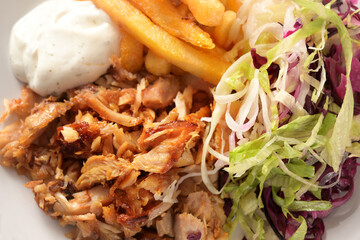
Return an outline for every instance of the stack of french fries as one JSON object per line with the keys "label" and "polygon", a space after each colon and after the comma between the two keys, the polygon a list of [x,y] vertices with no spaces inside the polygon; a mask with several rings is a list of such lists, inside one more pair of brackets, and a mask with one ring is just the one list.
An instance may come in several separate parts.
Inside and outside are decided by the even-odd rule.
{"label": "stack of french fries", "polygon": [[[217,84],[225,70],[230,66],[231,62],[224,57],[226,53],[236,43],[229,40],[229,35],[234,22],[236,18],[236,13],[241,6],[242,0],[92,0],[96,6],[104,10],[120,28],[122,35],[120,61],[122,67],[131,72],[139,71],[144,66],[152,74],[160,76],[181,70],[202,78],[212,84]],[[235,30],[238,35],[236,42],[241,38],[240,30]]]}

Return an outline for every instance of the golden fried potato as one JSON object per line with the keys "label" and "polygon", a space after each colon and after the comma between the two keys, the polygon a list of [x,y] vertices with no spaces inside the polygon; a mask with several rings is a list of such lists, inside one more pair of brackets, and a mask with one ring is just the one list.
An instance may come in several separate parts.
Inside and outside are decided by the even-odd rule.
{"label": "golden fried potato", "polygon": [[146,46],[152,51],[180,68],[213,84],[217,84],[223,74],[230,65],[231,64],[218,58],[203,52],[194,48],[163,30],[163,29],[156,25],[139,10],[135,8],[132,4],[125,0],[92,0],[95,5],[105,11],[112,19],[115,23],[121,25],[129,33]]}
{"label": "golden fried potato", "polygon": [[193,22],[189,20],[185,20],[181,14],[177,12],[177,9],[167,0],[131,0],[131,2],[151,19],[155,23],[167,31],[168,33],[194,45],[200,47],[210,49],[214,48],[215,46],[209,34],[204,31]]}
{"label": "golden fried potato", "polygon": [[122,37],[120,45],[120,66],[130,72],[136,72],[140,70],[141,69],[144,62],[143,53],[143,44],[138,41],[130,35],[123,29],[120,29],[122,34]]}
{"label": "golden fried potato", "polygon": [[149,72],[157,76],[161,76],[169,74],[171,70],[171,66],[173,66],[168,61],[161,57],[160,57],[151,51],[149,50],[146,56],[145,61],[145,66],[148,72]]}
{"label": "golden fried potato", "polygon": [[187,18],[185,17],[189,17],[189,15],[191,15],[193,19],[194,19],[194,18],[191,13],[187,5],[183,3],[180,4],[180,5],[176,7],[177,11],[181,16]]}
{"label": "golden fried potato", "polygon": [[225,11],[225,7],[224,6],[220,0],[180,0],[184,3],[187,4],[190,10],[194,16],[197,21],[201,24],[207,26],[216,26],[220,25]]}
{"label": "golden fried potato", "polygon": [[216,43],[220,46],[224,48],[225,48],[229,47],[225,45],[227,41],[229,34],[229,32],[236,18],[236,13],[233,11],[229,10],[224,13],[224,16],[222,20],[221,25],[215,27],[214,36],[213,34]]}
{"label": "golden fried potato", "polygon": [[237,12],[242,5],[243,1],[242,3],[242,0],[227,0],[226,3],[226,7],[231,10],[235,12]]}

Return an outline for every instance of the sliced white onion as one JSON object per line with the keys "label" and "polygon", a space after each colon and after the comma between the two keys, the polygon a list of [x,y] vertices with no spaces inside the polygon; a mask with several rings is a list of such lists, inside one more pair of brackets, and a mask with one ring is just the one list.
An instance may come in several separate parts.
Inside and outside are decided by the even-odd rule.
{"label": "sliced white onion", "polygon": [[229,151],[233,151],[231,150],[235,149],[236,145],[236,140],[235,133],[233,130],[229,136]]}
{"label": "sliced white onion", "polygon": [[229,112],[230,106],[230,104],[228,104],[227,110],[225,114],[225,119],[228,127],[233,131],[238,133],[242,133],[249,130],[254,124],[257,116],[254,114],[252,118],[246,123],[244,124],[240,124],[235,121],[232,117]]}
{"label": "sliced white onion", "polygon": [[217,103],[226,104],[233,102],[238,100],[245,95],[248,90],[248,86],[246,86],[243,90],[236,92],[237,93],[222,95],[214,93],[214,99]]}
{"label": "sliced white onion", "polygon": [[199,120],[202,121],[207,122],[211,122],[212,120],[212,118],[210,117],[203,117]]}
{"label": "sliced white onion", "polygon": [[221,152],[219,153],[224,154],[225,145],[224,132],[221,128]]}
{"label": "sliced white onion", "polygon": [[283,29],[284,33],[285,33],[289,31],[294,30],[294,25],[296,21],[295,17],[294,16],[294,10],[295,6],[289,6],[287,9],[286,14],[285,12],[284,23]]}
{"label": "sliced white onion", "polygon": [[280,90],[275,96],[275,101],[276,101],[282,104],[291,110],[294,115],[297,116],[302,116],[307,114],[307,113],[299,103],[295,101],[295,99],[292,95],[287,92],[283,90]]}
{"label": "sliced white onion", "polygon": [[271,131],[271,125],[270,116],[268,110],[269,106],[267,98],[269,97],[267,96],[262,88],[260,88],[259,91],[260,98],[262,107],[263,119],[265,128],[267,133]]}
{"label": "sliced white onion", "polygon": [[[259,81],[258,76],[259,72],[256,68],[254,76],[250,83],[249,90],[239,111],[236,118],[236,122],[240,125],[243,125],[245,121],[249,114],[250,110],[253,106],[254,102],[257,107],[258,107],[257,101],[258,103],[259,93]],[[237,131],[236,136],[240,139],[243,137],[241,133],[245,131]]]}
{"label": "sliced white onion", "polygon": [[229,157],[222,154],[221,154],[213,149],[213,148],[209,146],[209,150],[208,148],[209,153],[215,157],[219,160],[224,161],[222,162],[228,163],[229,161]]}
{"label": "sliced white onion", "polygon": [[[210,142],[217,126],[220,120],[225,113],[226,109],[226,104],[217,103],[212,114],[212,120],[204,135],[204,142],[202,155],[201,160],[201,176],[203,181],[205,185],[211,193],[216,194],[220,194],[220,191],[215,188],[210,180],[209,175],[206,164],[206,157],[209,151]],[[250,62],[252,59],[249,52],[241,57],[229,67],[222,77],[216,88],[215,94],[220,95],[225,95],[230,94],[232,90],[229,86],[226,81],[231,75],[235,73],[238,68],[239,64],[243,62]]]}
{"label": "sliced white onion", "polygon": [[287,75],[288,71],[288,67],[289,65],[287,61],[287,57],[286,59],[284,55],[282,58],[279,58],[278,63],[280,68],[277,80],[275,81],[274,86],[277,89],[281,90],[285,90]]}
{"label": "sliced white onion", "polygon": [[301,106],[304,106],[305,104],[306,97],[308,94],[310,90],[310,85],[306,82],[302,82],[301,85],[300,92],[298,96],[297,100]]}

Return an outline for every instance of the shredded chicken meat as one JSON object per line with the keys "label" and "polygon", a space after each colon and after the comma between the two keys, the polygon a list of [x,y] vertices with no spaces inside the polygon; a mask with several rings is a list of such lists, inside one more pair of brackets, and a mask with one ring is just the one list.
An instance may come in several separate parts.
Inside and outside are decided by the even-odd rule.
{"label": "shredded chicken meat", "polygon": [[[108,240],[127,239],[227,239],[227,234],[220,228],[225,222],[222,200],[218,197],[211,195],[197,179],[189,178],[179,186],[177,182],[188,173],[195,172],[199,173],[199,153],[202,147],[202,139],[206,125],[201,119],[210,116],[211,96],[196,86],[182,84],[178,77],[170,75],[162,77],[128,73],[121,68],[113,68],[108,75],[100,79],[95,83],[71,90],[59,97],[41,98],[25,87],[21,98],[6,102],[6,109],[0,121],[14,114],[19,120],[1,129],[0,134],[0,145],[1,165],[16,168],[19,173],[27,175],[31,180],[25,186],[32,189],[39,207],[50,216],[58,219],[63,226],[68,225],[73,226],[73,230],[67,234],[68,238],[79,240],[104,239]],[[191,182],[191,188],[185,187]]]}

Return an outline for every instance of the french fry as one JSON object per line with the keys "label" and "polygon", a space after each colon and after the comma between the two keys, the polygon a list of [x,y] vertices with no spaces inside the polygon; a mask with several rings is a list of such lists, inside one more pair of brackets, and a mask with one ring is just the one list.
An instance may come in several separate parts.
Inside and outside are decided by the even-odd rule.
{"label": "french fry", "polygon": [[161,57],[160,57],[151,51],[149,50],[146,56],[145,61],[145,66],[148,71],[149,72],[157,76],[161,76],[169,74],[171,70],[171,66],[173,66],[168,61]]}
{"label": "french fry", "polygon": [[95,5],[105,11],[112,19],[115,23],[122,26],[133,36],[154,52],[156,54],[164,58],[180,68],[213,84],[217,84],[223,74],[230,65],[231,64],[215,57],[202,52],[194,48],[182,41],[171,35],[155,24],[142,13],[126,0],[92,0]]}
{"label": "french fry", "polygon": [[214,36],[213,34],[216,43],[220,46],[226,48],[225,44],[227,41],[231,27],[236,18],[236,13],[233,11],[229,10],[224,13],[224,15],[221,25],[215,27]]}
{"label": "french fry", "polygon": [[183,17],[185,17],[189,15],[190,11],[187,5],[183,3],[182,3],[177,7],[176,8],[178,13]]}
{"label": "french fry", "polygon": [[219,59],[221,59],[225,61],[226,61],[225,59],[225,55],[227,52],[227,51],[217,46],[215,48],[211,49],[198,49],[201,51],[209,55],[211,55]]}
{"label": "french fry", "polygon": [[177,12],[177,9],[167,0],[130,0],[134,5],[144,13],[156,24],[165,29],[168,33],[194,45],[200,47],[210,49],[214,48],[215,46],[209,34],[204,31],[193,22],[188,20],[184,20],[181,14]]}
{"label": "french fry", "polygon": [[127,33],[125,30],[121,29],[120,30],[122,34],[122,37],[120,45],[120,63],[121,67],[130,72],[136,72],[140,70],[141,69],[144,62],[143,55],[143,44],[138,41]]}
{"label": "french fry", "polygon": [[201,24],[207,26],[216,26],[220,25],[225,11],[225,7],[224,6],[220,0],[180,0],[184,3],[187,4],[190,10],[194,16],[197,21]]}
{"label": "french fry", "polygon": [[235,12],[237,12],[242,5],[243,1],[241,0],[227,0],[226,7]]}

